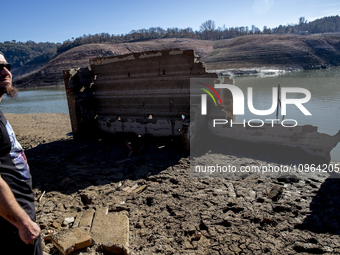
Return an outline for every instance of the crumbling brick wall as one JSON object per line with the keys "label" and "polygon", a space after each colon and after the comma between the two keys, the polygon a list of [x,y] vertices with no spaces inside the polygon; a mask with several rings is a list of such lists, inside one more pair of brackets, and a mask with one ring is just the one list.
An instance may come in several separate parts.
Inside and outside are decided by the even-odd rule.
{"label": "crumbling brick wall", "polygon": [[80,69],[64,71],[65,82],[73,132],[76,136],[81,133],[88,132],[87,128],[93,125],[108,133],[126,132],[132,132],[139,135],[168,136],[175,135],[181,135],[183,123],[188,121],[190,117],[190,78],[218,78],[216,73],[207,73],[205,67],[193,50],[169,49],[171,50],[153,51],[106,57],[90,58],[91,70],[85,69]]}
{"label": "crumbling brick wall", "polygon": [[72,128],[72,132],[74,137],[79,137],[85,134],[90,134],[95,131],[96,127],[95,118],[95,103],[93,94],[94,94],[92,78],[92,72],[87,68],[77,68],[79,69],[64,70],[64,79],[67,98],[71,122]]}

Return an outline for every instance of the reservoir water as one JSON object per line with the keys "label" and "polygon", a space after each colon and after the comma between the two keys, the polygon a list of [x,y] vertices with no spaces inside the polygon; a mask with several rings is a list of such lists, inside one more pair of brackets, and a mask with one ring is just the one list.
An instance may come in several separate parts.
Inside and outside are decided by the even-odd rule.
{"label": "reservoir water", "polygon": [[0,104],[0,108],[2,112],[7,113],[69,113],[68,108],[66,94],[64,86],[57,86],[55,87],[48,87],[32,89],[19,90],[18,96],[16,99],[12,99],[6,96],[4,96]]}
{"label": "reservoir water", "polygon": [[[242,89],[245,96],[245,104],[247,101],[247,87],[253,87],[253,100],[255,109],[261,110],[265,110],[270,108],[272,104],[272,87],[277,87],[279,83],[283,87],[298,87],[308,89],[311,93],[311,98],[308,103],[303,104],[313,116],[305,116],[295,105],[287,105],[287,115],[283,118],[288,119],[295,119],[299,125],[310,124],[318,126],[318,131],[326,134],[333,135],[339,131],[340,127],[340,67],[334,67],[329,69],[286,73],[282,75],[259,77],[261,76],[233,77],[235,80],[235,85]],[[5,113],[69,113],[68,108],[66,94],[64,86],[58,86],[24,90],[20,90],[17,98],[13,100],[5,96],[0,103],[0,109]],[[252,119],[276,119],[276,112],[269,116],[260,116],[252,115],[248,109],[247,105],[245,105],[245,116],[236,116],[236,120],[240,121]],[[340,161],[340,143],[331,151],[331,158],[335,161]],[[304,97],[304,95],[298,94],[292,94],[290,98]],[[282,119],[281,114],[278,119]]]}
{"label": "reservoir water", "polygon": [[[284,119],[293,119],[297,121],[299,125],[308,124],[318,126],[318,132],[334,135],[340,130],[340,67],[334,67],[326,70],[319,70],[295,72],[286,73],[282,75],[266,76],[262,76],[234,77],[235,83],[243,92],[245,97],[245,104],[247,101],[247,87],[253,87],[253,100],[254,108],[258,110],[266,110],[271,108],[272,104],[272,87],[276,87],[280,84],[281,87],[296,87],[308,89],[311,94],[311,98],[308,102],[303,104],[308,111],[313,115],[306,116],[294,105],[287,105],[287,113]],[[254,115],[248,110],[248,106],[245,105],[245,115],[241,116],[236,116],[236,121],[240,121],[252,119],[260,119],[264,121],[266,119],[276,119],[276,110],[272,115],[266,116],[260,116]],[[331,158],[335,161],[340,161],[340,142],[331,152]],[[303,98],[306,96],[301,93],[291,93],[286,98]],[[278,119],[282,120],[282,116],[279,114]],[[289,124],[293,124],[291,121]]]}

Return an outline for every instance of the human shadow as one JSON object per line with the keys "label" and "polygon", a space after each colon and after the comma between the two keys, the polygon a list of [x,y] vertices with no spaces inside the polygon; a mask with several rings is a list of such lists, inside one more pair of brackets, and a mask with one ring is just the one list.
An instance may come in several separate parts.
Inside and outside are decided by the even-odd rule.
{"label": "human shadow", "polygon": [[92,185],[98,186],[110,183],[115,183],[127,179],[137,179],[146,178],[150,175],[154,175],[174,165],[183,157],[188,157],[188,152],[183,149],[179,138],[138,137],[134,135],[126,134],[107,135],[85,140],[77,140],[71,139],[42,144],[34,148],[26,150],[26,153],[30,167],[33,181],[33,188],[38,188],[47,192],[52,191],[57,191],[66,194],[71,194],[79,190],[84,189]]}
{"label": "human shadow", "polygon": [[307,215],[302,224],[299,224],[294,227],[297,229],[304,230],[308,230],[317,233],[326,233],[340,235],[340,180],[338,175],[333,172],[322,184],[315,196],[314,196],[310,205],[310,213]]}
{"label": "human shadow", "polygon": [[293,147],[267,143],[259,143],[243,141],[227,138],[220,137],[216,135],[210,134],[207,132],[203,136],[198,138],[194,147],[191,147],[191,156],[199,157],[208,153],[214,154],[229,155],[240,157],[251,158],[251,159],[264,161],[268,163],[272,163],[289,165],[310,164],[321,164],[330,163],[324,158],[309,154],[298,147]]}

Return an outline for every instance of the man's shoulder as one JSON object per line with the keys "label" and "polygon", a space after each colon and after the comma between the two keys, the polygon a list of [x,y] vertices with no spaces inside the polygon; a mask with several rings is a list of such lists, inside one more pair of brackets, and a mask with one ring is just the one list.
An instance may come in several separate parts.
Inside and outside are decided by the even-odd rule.
{"label": "man's shoulder", "polygon": [[1,110],[0,111],[0,139],[2,142],[3,136],[7,135],[6,134],[7,130],[6,131],[7,120]]}
{"label": "man's shoulder", "polygon": [[0,109],[0,122],[3,122],[1,123],[6,124],[7,122],[7,120],[4,115],[2,111]]}

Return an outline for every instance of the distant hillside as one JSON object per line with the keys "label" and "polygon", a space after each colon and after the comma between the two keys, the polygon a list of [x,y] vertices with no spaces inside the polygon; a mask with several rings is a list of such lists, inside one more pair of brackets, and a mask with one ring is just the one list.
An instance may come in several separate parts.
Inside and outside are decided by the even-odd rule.
{"label": "distant hillside", "polygon": [[45,63],[56,55],[57,48],[61,44],[49,43],[50,42],[42,43],[36,43],[32,41],[28,41],[25,43],[13,41],[7,41],[3,43],[0,43],[0,51],[4,53],[8,62],[12,64],[13,69],[19,68],[27,64],[33,65],[37,65]]}
{"label": "distant hillside", "polygon": [[120,55],[134,52],[138,52],[176,48],[189,49],[194,49],[198,55],[204,55],[213,50],[213,42],[209,41],[188,39],[178,39],[172,38],[170,39],[157,39],[144,42],[132,43],[104,44],[87,44],[73,48],[59,55],[55,58],[51,60],[46,64],[32,71],[32,66],[29,66],[29,72],[24,75],[20,72],[20,76],[16,79],[16,70],[13,71],[14,83],[17,87],[31,87],[57,85],[64,85],[62,70],[81,67],[89,67],[89,58],[104,56],[109,56]]}
{"label": "distant hillside", "polygon": [[194,49],[196,54],[201,57],[201,61],[205,62],[208,70],[262,67],[272,67],[285,69],[290,68],[310,69],[327,67],[340,65],[340,35],[310,35],[306,36],[298,35],[247,35],[234,38],[214,41],[208,40],[167,38],[169,39],[158,39],[140,42],[109,44],[87,44],[73,48],[57,56],[42,66],[34,64],[26,66],[28,71],[23,76],[23,71],[25,64],[19,71],[13,70],[14,82],[17,87],[29,87],[55,85],[64,85],[62,70],[89,66],[89,58],[101,56],[119,55],[134,52],[140,52],[154,50],[160,50],[173,48],[190,49]]}
{"label": "distant hillside", "polygon": [[195,31],[189,27],[184,29],[176,28],[176,27],[164,29],[160,27],[151,27],[148,29],[133,30],[128,34],[111,35],[107,33],[103,33],[92,35],[85,35],[71,40],[67,40],[58,46],[57,53],[60,54],[72,48],[86,44],[101,43],[119,43],[138,42],[156,39],[175,38],[184,38],[206,40],[218,40],[234,38],[239,36],[265,34],[290,35],[306,35],[320,33],[333,33],[340,32],[340,16],[332,16],[330,17],[325,17],[309,22],[304,17],[300,17],[297,24],[280,25],[274,28],[263,27],[263,30],[253,25],[251,27],[245,26],[227,27],[225,26],[216,28],[215,22],[212,20],[208,20],[201,25],[199,31]]}
{"label": "distant hillside", "polygon": [[250,36],[244,36],[226,40],[214,41],[214,50],[202,58],[207,64],[209,69],[251,68],[252,67],[277,67],[285,69],[289,68],[306,69],[310,69],[321,68],[340,65],[340,35],[311,35],[307,36],[295,35],[254,35]]}

